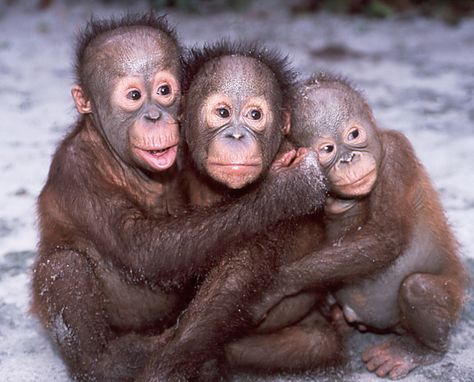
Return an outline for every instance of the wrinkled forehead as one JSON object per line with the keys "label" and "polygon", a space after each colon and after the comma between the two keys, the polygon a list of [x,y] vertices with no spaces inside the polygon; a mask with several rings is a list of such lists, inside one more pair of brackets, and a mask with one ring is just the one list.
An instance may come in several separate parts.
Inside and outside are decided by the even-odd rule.
{"label": "wrinkled forehead", "polygon": [[361,102],[353,94],[342,89],[334,88],[327,88],[314,86],[303,89],[296,109],[297,113],[296,118],[302,118],[306,121],[300,121],[307,125],[313,126],[315,134],[322,136],[334,136],[339,131],[346,128],[348,123],[353,122],[359,117],[358,108]]}
{"label": "wrinkled forehead", "polygon": [[103,35],[96,39],[86,51],[87,62],[94,66],[97,71],[107,71],[117,76],[135,76],[151,74],[159,70],[170,69],[176,68],[179,58],[179,54],[178,49],[173,42],[165,33],[150,27],[122,27]]}
{"label": "wrinkled forehead", "polygon": [[252,57],[234,56],[223,56],[208,63],[204,69],[209,82],[209,93],[217,92],[225,94],[230,97],[240,98],[243,96],[272,96],[279,92],[277,82],[274,74],[268,67]]}

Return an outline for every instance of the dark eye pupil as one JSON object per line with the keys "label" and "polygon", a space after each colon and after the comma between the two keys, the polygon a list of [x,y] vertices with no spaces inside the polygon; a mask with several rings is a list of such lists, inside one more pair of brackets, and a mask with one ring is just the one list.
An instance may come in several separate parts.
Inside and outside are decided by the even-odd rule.
{"label": "dark eye pupil", "polygon": [[350,140],[355,139],[359,136],[359,132],[357,129],[353,131],[349,134],[349,138]]}
{"label": "dark eye pupil", "polygon": [[255,120],[259,120],[261,117],[261,113],[257,110],[252,110],[251,113],[251,118]]}
{"label": "dark eye pupil", "polygon": [[130,94],[130,98],[133,100],[137,100],[141,98],[141,95],[139,91],[134,90],[129,93]]}
{"label": "dark eye pupil", "polygon": [[170,93],[170,89],[169,86],[165,85],[163,85],[159,87],[158,92],[161,95],[168,95]]}
{"label": "dark eye pupil", "polygon": [[331,153],[334,149],[335,148],[331,145],[328,145],[324,147],[323,150],[327,153]]}
{"label": "dark eye pupil", "polygon": [[220,116],[220,117],[224,118],[228,118],[230,114],[229,112],[230,111],[225,108],[220,108],[219,107],[218,112]]}

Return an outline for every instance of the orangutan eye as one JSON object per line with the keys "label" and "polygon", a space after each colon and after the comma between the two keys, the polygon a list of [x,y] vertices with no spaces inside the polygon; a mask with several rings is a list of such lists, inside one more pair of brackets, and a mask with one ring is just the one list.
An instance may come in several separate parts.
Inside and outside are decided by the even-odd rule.
{"label": "orangutan eye", "polygon": [[250,116],[253,120],[257,120],[261,119],[262,116],[260,111],[255,109],[253,109],[252,111],[251,109]]}
{"label": "orangutan eye", "polygon": [[158,89],[157,94],[164,96],[169,95],[171,93],[171,89],[170,88],[168,85],[161,85]]}
{"label": "orangutan eye", "polygon": [[230,115],[230,111],[226,108],[222,107],[217,109],[218,115],[222,118],[229,118]]}
{"label": "orangutan eye", "polygon": [[350,141],[358,138],[360,134],[359,135],[359,131],[358,129],[354,129],[350,131],[348,135],[348,140]]}
{"label": "orangutan eye", "polygon": [[140,99],[141,97],[141,93],[137,90],[132,90],[127,94],[127,98],[132,100],[135,101]]}
{"label": "orangutan eye", "polygon": [[319,150],[323,153],[328,154],[333,152],[334,150],[334,145],[326,145],[324,146]]}

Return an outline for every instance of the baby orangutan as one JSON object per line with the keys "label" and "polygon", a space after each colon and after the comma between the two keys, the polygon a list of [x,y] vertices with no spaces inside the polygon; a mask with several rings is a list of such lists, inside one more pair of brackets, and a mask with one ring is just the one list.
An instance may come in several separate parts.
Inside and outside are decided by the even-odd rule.
{"label": "baby orangutan", "polygon": [[376,126],[371,110],[361,95],[342,80],[326,75],[319,75],[302,84],[297,91],[291,130],[292,138],[299,146],[312,147],[318,152],[321,165],[330,183],[330,194],[326,202],[324,222],[326,234],[325,246],[282,268],[279,280],[279,291],[287,295],[329,284],[347,322],[378,331],[392,331],[401,335],[394,339],[371,347],[364,352],[362,357],[368,368],[379,376],[388,376],[394,379],[403,377],[417,366],[434,363],[447,349],[449,333],[458,319],[463,302],[466,275],[458,255],[457,243],[448,225],[435,189],[407,139],[399,132],[381,129]]}
{"label": "baby orangutan", "polygon": [[[256,234],[281,221],[323,206],[323,191],[317,200],[314,196],[322,182],[314,181],[319,174],[306,166],[292,166],[265,179],[283,137],[282,90],[288,88],[287,81],[267,83],[267,103],[272,102],[269,115],[276,116],[263,125],[253,118],[253,125],[259,130],[257,139],[241,124],[219,136],[221,145],[212,159],[220,178],[228,179],[234,188],[262,181],[266,185],[250,190],[238,198],[220,201],[206,208],[184,208],[178,163],[180,134],[178,120],[181,101],[182,50],[173,29],[168,26],[165,18],[151,14],[128,15],[120,19],[91,20],[78,38],[76,66],[77,83],[71,91],[80,115],[74,127],[60,144],[54,156],[46,183],[39,197],[38,208],[40,234],[39,255],[33,267],[32,282],[32,309],[56,345],[74,379],[84,381],[136,381],[151,355],[160,355],[164,341],[161,333],[176,322],[194,294],[194,282],[227,254],[222,248],[246,235]],[[210,129],[202,125],[206,140],[198,140],[200,154],[210,146]],[[193,371],[179,365],[180,375],[188,375]],[[194,100],[202,102],[202,89],[198,87]],[[228,158],[247,161],[224,166]],[[265,79],[275,77],[275,71],[267,70]],[[226,303],[233,309],[237,306],[232,299]],[[208,338],[205,326],[199,333]],[[152,378],[146,373],[142,379],[149,382]],[[259,118],[269,109],[259,109]],[[208,156],[201,154],[202,162],[207,162]],[[176,365],[176,358],[171,357],[171,364]],[[157,357],[159,366],[164,357]]]}

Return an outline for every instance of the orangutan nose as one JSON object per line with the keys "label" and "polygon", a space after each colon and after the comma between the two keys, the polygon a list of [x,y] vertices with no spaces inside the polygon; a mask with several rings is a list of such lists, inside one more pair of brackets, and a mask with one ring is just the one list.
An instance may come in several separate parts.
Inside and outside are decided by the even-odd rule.
{"label": "orangutan nose", "polygon": [[228,137],[231,138],[238,140],[240,140],[244,135],[240,133],[235,132],[230,134],[229,133]]}
{"label": "orangutan nose", "polygon": [[340,161],[342,163],[350,163],[353,159],[355,155],[354,151],[349,153],[345,153],[341,156]]}
{"label": "orangutan nose", "polygon": [[247,137],[248,133],[248,132],[244,127],[240,126],[233,126],[226,130],[225,135],[225,137],[230,139],[239,141],[242,140]]}
{"label": "orangutan nose", "polygon": [[144,117],[147,121],[151,122],[155,122],[159,120],[160,119],[162,114],[160,110],[155,109],[155,110],[150,111],[145,114]]}

